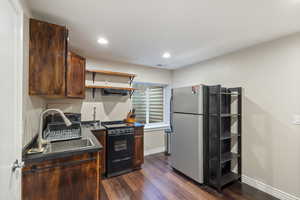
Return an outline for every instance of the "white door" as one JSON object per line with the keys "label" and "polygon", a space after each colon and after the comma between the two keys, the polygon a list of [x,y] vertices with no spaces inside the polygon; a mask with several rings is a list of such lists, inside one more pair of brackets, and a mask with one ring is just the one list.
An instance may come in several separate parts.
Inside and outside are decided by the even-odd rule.
{"label": "white door", "polygon": [[14,0],[0,0],[0,79],[0,91],[1,95],[0,102],[0,156],[1,154],[0,163],[0,188],[1,186],[0,197],[1,200],[21,200],[21,178],[20,169],[16,169],[13,173],[12,168],[13,164],[16,160],[21,161],[22,137],[22,62],[23,35],[22,30],[23,14],[20,5]]}

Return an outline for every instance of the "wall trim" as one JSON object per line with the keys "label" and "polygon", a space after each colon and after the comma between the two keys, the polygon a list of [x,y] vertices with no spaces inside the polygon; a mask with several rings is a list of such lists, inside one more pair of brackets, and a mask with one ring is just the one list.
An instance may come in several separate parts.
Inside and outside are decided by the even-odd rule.
{"label": "wall trim", "polygon": [[264,183],[255,179],[249,177],[245,175],[242,175],[242,182],[247,184],[259,190],[269,194],[279,199],[284,200],[300,200],[300,198],[299,198],[295,196],[280,190]]}
{"label": "wall trim", "polygon": [[161,153],[165,151],[165,147],[158,147],[156,148],[150,149],[144,152],[144,156],[146,156],[154,154]]}

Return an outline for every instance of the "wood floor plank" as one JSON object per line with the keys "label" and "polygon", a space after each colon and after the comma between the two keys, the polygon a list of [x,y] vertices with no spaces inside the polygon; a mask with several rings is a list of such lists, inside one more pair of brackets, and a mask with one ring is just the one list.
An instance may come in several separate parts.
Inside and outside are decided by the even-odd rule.
{"label": "wood floor plank", "polygon": [[222,193],[219,193],[215,190],[209,187],[198,184],[179,173],[173,170],[170,164],[169,158],[163,154],[155,154],[157,155],[152,155],[145,158],[145,163],[141,170],[136,171],[116,177],[103,180],[101,188],[101,200],[279,200],[246,184],[238,182],[228,186],[224,189]]}
{"label": "wood floor plank", "polygon": [[145,198],[148,198],[152,200],[163,200],[167,199],[156,186],[151,183],[141,172],[142,171],[134,171],[136,172],[125,174],[127,175],[123,175],[123,177],[127,184],[131,187],[134,192],[138,193],[142,193]]}

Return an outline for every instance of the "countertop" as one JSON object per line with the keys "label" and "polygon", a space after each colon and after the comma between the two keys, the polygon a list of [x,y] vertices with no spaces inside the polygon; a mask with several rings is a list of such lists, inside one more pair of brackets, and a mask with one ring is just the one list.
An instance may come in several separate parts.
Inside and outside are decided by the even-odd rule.
{"label": "countertop", "polygon": [[136,122],[134,123],[127,124],[133,127],[144,127],[144,124]]}
{"label": "countertop", "polygon": [[[82,126],[86,126],[90,128],[91,131],[98,131],[105,130],[107,129],[103,126],[101,124],[99,120],[96,120],[94,124],[95,125],[89,125],[94,123],[92,122],[94,121],[84,121],[80,122],[82,123]],[[144,124],[136,122],[134,123],[127,123],[128,126],[135,127],[144,127]],[[122,120],[117,120],[120,122],[122,122]]]}
{"label": "countertop", "polygon": [[[23,161],[27,164],[34,162],[41,162],[47,160],[60,158],[91,152],[95,152],[99,151],[103,149],[103,147],[97,139],[92,132],[95,131],[100,131],[105,130],[107,129],[99,124],[101,123],[99,123],[94,126],[84,125],[86,123],[88,124],[90,122],[85,122],[83,123],[82,124],[82,139],[91,139],[91,140],[94,145],[90,147],[69,150],[63,150],[59,152],[51,153],[44,153],[30,154],[26,154],[27,150],[31,148],[35,143],[34,141],[33,144],[28,146],[23,152]],[[135,122],[137,123],[132,123],[128,124],[129,126],[136,127],[144,127],[144,124],[139,123]]]}
{"label": "countertop", "polygon": [[25,164],[25,165],[34,162],[41,162],[47,160],[61,158],[80,154],[85,153],[95,152],[99,151],[103,149],[103,147],[99,142],[95,136],[93,135],[92,131],[101,130],[105,130],[105,128],[100,126],[88,128],[83,126],[82,129],[82,139],[90,139],[94,145],[83,149],[81,148],[69,150],[63,150],[59,152],[44,153],[30,154],[26,154],[27,150],[31,148],[32,144],[23,151],[23,158],[22,158]]}

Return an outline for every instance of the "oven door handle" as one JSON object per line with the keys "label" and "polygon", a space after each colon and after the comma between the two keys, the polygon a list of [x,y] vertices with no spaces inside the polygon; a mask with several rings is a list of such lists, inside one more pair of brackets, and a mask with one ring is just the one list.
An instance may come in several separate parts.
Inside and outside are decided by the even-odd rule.
{"label": "oven door handle", "polygon": [[133,133],[129,133],[125,134],[108,134],[109,137],[124,136],[133,135]]}
{"label": "oven door handle", "polygon": [[112,161],[114,163],[123,161],[130,160],[132,158],[130,157],[126,157],[121,159],[116,159]]}

